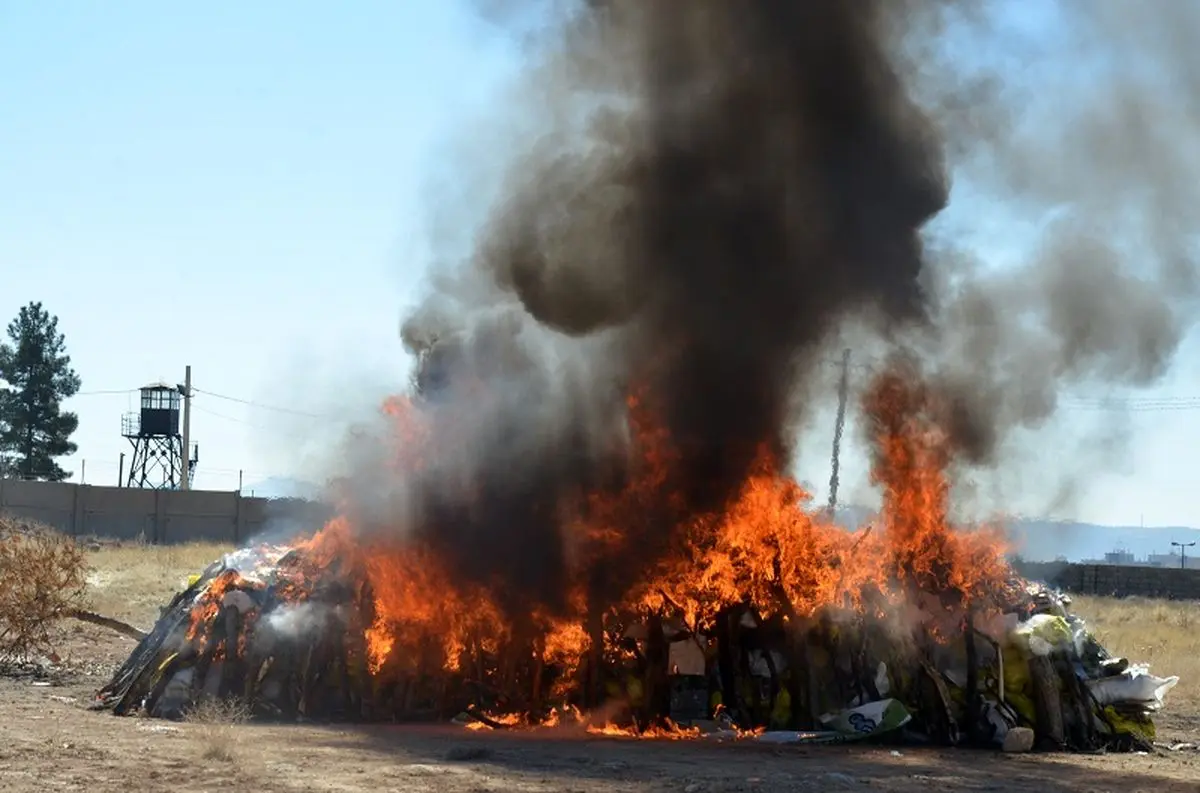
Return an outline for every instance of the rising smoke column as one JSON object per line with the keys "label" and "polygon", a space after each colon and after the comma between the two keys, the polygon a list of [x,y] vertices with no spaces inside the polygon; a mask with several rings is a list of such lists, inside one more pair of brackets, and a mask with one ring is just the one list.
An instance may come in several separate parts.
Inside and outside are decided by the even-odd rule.
{"label": "rising smoke column", "polygon": [[643,271],[648,298],[628,350],[634,366],[653,366],[652,387],[683,456],[682,484],[696,510],[717,507],[743,479],[758,444],[767,442],[784,458],[789,447],[791,394],[811,354],[844,314],[871,306],[894,318],[918,318],[923,308],[917,279],[921,271],[920,226],[946,203],[940,155],[887,58],[878,4],[836,2],[733,4],[704,2],[682,19],[663,3],[647,8],[649,147],[638,192],[644,197],[637,218],[642,246],[633,265]]}
{"label": "rising smoke column", "polygon": [[[567,23],[546,68],[533,71],[531,89],[563,103],[548,113],[548,135],[516,167],[469,264],[413,314],[404,331],[412,349],[426,356],[422,376],[450,414],[479,416],[474,434],[448,428],[447,466],[417,496],[420,527],[440,540],[465,574],[544,603],[561,587],[563,505],[585,489],[620,486],[627,470],[613,430],[629,389],[636,389],[668,433],[678,454],[660,505],[642,505],[655,515],[637,537],[637,554],[653,556],[674,521],[720,508],[744,481],[760,445],[787,462],[794,395],[824,338],[850,312],[868,309],[899,321],[922,318],[920,229],[948,200],[940,151],[889,59],[883,2],[701,2],[684,3],[592,3]],[[618,590],[637,574],[637,560],[604,574]]]}
{"label": "rising smoke column", "polygon": [[[441,547],[460,576],[494,587],[514,614],[534,603],[560,607],[577,539],[570,528],[589,492],[620,492],[632,474],[624,424],[629,393],[664,426],[677,453],[660,503],[638,504],[644,519],[626,527],[626,547],[590,573],[593,585],[617,596],[666,545],[670,528],[685,517],[719,509],[742,483],[761,444],[788,463],[797,409],[803,410],[823,346],[845,322],[865,317],[884,347],[905,352],[906,371],[929,381],[957,456],[967,464],[990,465],[1011,429],[1040,424],[1054,412],[1056,389],[1077,381],[1150,383],[1164,372],[1187,324],[1175,297],[1189,296],[1191,263],[1179,247],[1181,199],[1195,196],[1176,176],[1196,171],[1171,145],[1148,158],[1126,108],[1147,109],[1126,85],[1101,87],[1087,107],[1071,105],[1077,94],[1065,91],[1052,102],[1075,127],[1017,123],[1022,103],[988,79],[966,82],[941,45],[954,20],[971,22],[985,38],[993,32],[985,4],[820,0],[642,2],[611,0],[576,7],[540,41],[524,82],[531,128],[466,262],[436,272],[430,293],[404,324],[404,340],[421,361],[418,378],[434,440],[426,466],[378,522],[409,527]],[[1087,197],[1050,226],[1026,266],[999,273],[984,267],[952,236],[931,234],[929,222],[948,204],[950,172],[965,168],[977,187],[1028,208],[1061,210],[1065,197]],[[1148,279],[1133,275],[1103,238],[1104,223],[1149,187],[1151,208],[1168,212],[1151,247],[1174,262]],[[1109,29],[1115,4],[1063,5],[1077,30]],[[1144,40],[1125,33],[1125,54],[1156,55]]]}

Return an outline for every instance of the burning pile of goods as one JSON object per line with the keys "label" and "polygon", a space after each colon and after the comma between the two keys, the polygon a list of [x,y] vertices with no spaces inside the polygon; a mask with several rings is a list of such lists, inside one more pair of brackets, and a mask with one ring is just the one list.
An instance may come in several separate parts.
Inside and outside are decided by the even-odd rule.
{"label": "burning pile of goods", "polygon": [[[573,599],[558,613],[513,610],[496,591],[455,581],[434,545],[356,535],[349,518],[336,519],[313,537],[289,546],[246,547],[213,564],[165,609],[159,622],[97,698],[115,712],[178,718],[204,697],[238,698],[262,718],[368,721],[465,719],[476,728],[529,728],[575,722],[592,732],[679,737],[710,735],[783,741],[844,741],[890,734],[929,743],[1084,749],[1145,746],[1153,735],[1152,714],[1176,678],[1161,679],[1108,654],[1068,610],[1069,599],[1014,577],[993,534],[953,530],[945,517],[947,490],[939,465],[939,436],[916,421],[884,424],[875,474],[886,492],[878,522],[855,533],[822,522],[824,514],[804,510],[805,495],[794,481],[775,472],[765,457],[723,515],[693,520],[673,533],[674,549],[651,563],[621,598],[589,608],[586,584],[599,562],[581,564]],[[667,457],[642,448],[648,475]],[[906,391],[901,378],[882,378],[877,389]],[[608,537],[599,524],[576,530],[591,540]]]}
{"label": "burning pile of goods", "polygon": [[[524,645],[498,642],[484,615],[462,614],[464,620],[483,619],[469,646],[438,646],[432,633],[400,654],[376,655],[371,643],[395,641],[376,632],[370,587],[337,569],[317,566],[311,549],[260,546],[230,554],[210,568],[166,608],[159,622],[97,698],[99,704],[119,714],[138,713],[177,719],[204,697],[240,699],[262,718],[334,720],[438,720],[464,713],[474,726],[501,728],[561,724],[567,714],[593,732],[679,738],[707,734],[805,742],[833,742],[867,738],[898,730],[908,739],[944,744],[1003,745],[1013,726],[1030,728],[1042,748],[1143,748],[1154,736],[1151,716],[1177,678],[1160,679],[1107,653],[1068,610],[1068,598],[1013,579],[1004,610],[986,618],[962,613],[958,630],[918,630],[901,635],[886,613],[827,608],[800,620],[762,617],[749,607],[731,607],[692,624],[676,612],[609,614],[603,624],[603,649],[595,675],[585,667],[594,658],[579,645],[568,651],[560,642],[583,637],[583,626]],[[588,719],[589,686],[600,688],[602,721]],[[927,611],[921,615],[931,627],[940,619]]]}

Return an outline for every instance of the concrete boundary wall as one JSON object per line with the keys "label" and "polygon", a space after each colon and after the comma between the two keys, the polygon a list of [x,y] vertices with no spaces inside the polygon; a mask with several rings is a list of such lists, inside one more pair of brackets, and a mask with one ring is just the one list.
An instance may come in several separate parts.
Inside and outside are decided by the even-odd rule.
{"label": "concrete boundary wall", "polygon": [[153,490],[5,479],[0,479],[0,513],[41,522],[73,536],[90,536],[168,544],[209,541],[238,545],[265,533],[278,531],[282,534],[318,528],[329,518],[331,511],[326,505],[297,499],[273,500],[243,496],[238,492]]}
{"label": "concrete boundary wall", "polygon": [[1119,597],[1135,596],[1176,600],[1200,600],[1200,570],[1162,567],[1078,564],[1060,562],[1048,563],[1021,562],[1016,565],[1018,572],[1029,579],[1041,581],[1074,594]]}
{"label": "concrete boundary wall", "polygon": [[[0,479],[0,513],[42,522],[72,536],[89,536],[167,544],[207,541],[239,545],[262,536],[285,536],[315,530],[333,515],[328,505],[296,499],[268,499],[243,496],[236,492],[212,491],[170,491]],[[1200,601],[1200,570],[1138,566],[1092,565],[1058,562],[1050,563],[1018,562],[1016,568],[1023,575],[1076,594],[1122,597],[1136,596]]]}

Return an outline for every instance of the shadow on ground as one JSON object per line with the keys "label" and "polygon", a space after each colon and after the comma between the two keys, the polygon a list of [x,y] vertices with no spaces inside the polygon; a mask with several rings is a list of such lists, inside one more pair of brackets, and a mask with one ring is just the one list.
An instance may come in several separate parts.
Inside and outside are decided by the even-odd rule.
{"label": "shadow on ground", "polygon": [[1105,790],[1195,793],[1200,787],[1200,755],[1008,755],[986,751],[866,746],[812,747],[690,741],[649,741],[491,732],[469,732],[455,727],[358,727],[347,729],[322,728],[308,733],[338,752],[357,749],[405,757],[410,764],[463,764],[492,769],[497,777],[523,777],[544,782],[553,779],[612,783],[619,788],[682,790],[692,793],[755,789],[772,791],[871,788],[903,792],[967,790],[1070,792]]}

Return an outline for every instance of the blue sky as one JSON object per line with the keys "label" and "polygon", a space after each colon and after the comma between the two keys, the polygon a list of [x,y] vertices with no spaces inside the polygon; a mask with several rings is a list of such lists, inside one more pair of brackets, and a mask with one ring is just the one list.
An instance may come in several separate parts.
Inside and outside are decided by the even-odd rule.
{"label": "blue sky", "polygon": [[[78,456],[65,464],[92,483],[115,483],[119,455],[129,447],[119,433],[121,414],[137,404],[129,390],[154,380],[182,381],[184,365],[191,364],[198,393],[192,431],[202,451],[196,486],[231,489],[243,469],[247,484],[274,476],[318,476],[339,439],[345,416],[363,415],[386,393],[402,389],[408,366],[398,338],[398,325],[429,264],[428,211],[447,191],[431,191],[431,180],[454,176],[446,145],[467,126],[487,143],[484,108],[519,62],[513,44],[459,3],[356,0],[353,4],[267,0],[182,5],[120,0],[106,3],[0,0],[0,320],[6,321],[26,302],[39,299],[59,318],[85,392],[70,403],[81,419]],[[1200,524],[1188,453],[1200,431],[1200,412],[1179,410],[1134,414],[1131,456],[1114,474],[1100,475],[1069,516],[1110,523]],[[1191,344],[1159,394],[1200,395],[1195,345]],[[993,226],[978,228],[981,244],[997,246],[1004,235]],[[862,473],[863,461],[847,461],[848,473]]]}
{"label": "blue sky", "polygon": [[[181,383],[185,364],[192,364],[195,386],[207,392],[319,414],[341,401],[364,406],[401,381],[407,365],[396,335],[403,307],[424,270],[422,196],[430,174],[422,164],[515,61],[506,44],[455,3],[356,2],[349,14],[339,4],[264,0],[183,6],[123,0],[116,2],[0,2],[0,266],[0,315],[6,322],[24,302],[39,298],[59,319],[85,392],[130,389],[161,378]],[[243,468],[248,482],[295,467],[291,440],[328,427],[322,422],[200,394],[192,427],[201,451],[197,487],[231,487]],[[92,394],[72,401],[82,420],[77,439],[89,482],[115,482],[120,451],[119,415],[135,403],[130,395]]]}

